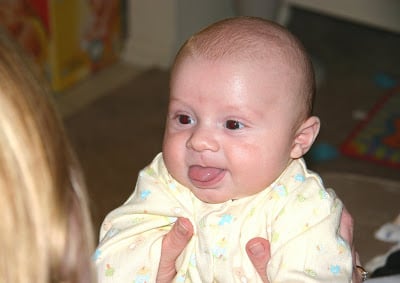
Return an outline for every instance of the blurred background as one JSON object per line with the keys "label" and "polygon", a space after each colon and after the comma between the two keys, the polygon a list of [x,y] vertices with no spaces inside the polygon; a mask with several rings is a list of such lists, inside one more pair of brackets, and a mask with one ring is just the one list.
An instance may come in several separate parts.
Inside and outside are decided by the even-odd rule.
{"label": "blurred background", "polygon": [[397,242],[386,242],[376,238],[375,233],[383,224],[394,221],[399,213],[400,189],[400,54],[400,0],[342,0],[330,1],[308,0],[278,0],[274,1],[248,0],[170,0],[166,1],[146,0],[72,0],[66,1],[44,0],[0,0],[0,24],[7,28],[35,59],[46,75],[53,89],[54,97],[86,175],[94,220],[97,231],[107,212],[123,203],[133,191],[138,173],[160,151],[168,97],[169,68],[176,52],[185,39],[199,29],[217,20],[237,15],[261,16],[284,25],[303,42],[313,61],[317,79],[317,95],[314,113],[321,118],[322,126],[320,134],[312,150],[306,157],[310,169],[321,174],[328,187],[333,187],[355,219],[355,241],[363,263],[384,252]]}

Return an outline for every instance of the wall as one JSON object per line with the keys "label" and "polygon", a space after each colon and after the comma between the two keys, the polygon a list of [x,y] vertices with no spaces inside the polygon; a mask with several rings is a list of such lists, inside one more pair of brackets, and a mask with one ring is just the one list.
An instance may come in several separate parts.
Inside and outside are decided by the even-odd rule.
{"label": "wall", "polygon": [[397,33],[400,33],[400,0],[331,0],[282,0],[282,6],[278,17],[280,23],[285,23],[290,16],[289,6],[296,6],[313,11],[348,20],[375,28]]}
{"label": "wall", "polygon": [[130,0],[128,3],[128,18],[127,41],[122,55],[122,59],[135,65],[144,67],[155,66],[163,68],[168,68],[181,44],[185,41],[187,37],[202,27],[210,23],[222,18],[234,16],[232,0],[163,0]]}
{"label": "wall", "polygon": [[[168,68],[181,44],[194,32],[214,21],[235,15],[235,7],[237,14],[253,13],[262,7],[267,7],[278,11],[278,19],[283,25],[290,16],[290,7],[294,5],[317,12],[349,20],[374,27],[396,32],[400,32],[400,0],[280,0],[280,9],[278,10],[277,0],[160,0],[128,0],[128,16],[127,41],[121,58],[135,65],[145,67],[154,66],[162,68]],[[267,12],[267,18],[273,18]]]}

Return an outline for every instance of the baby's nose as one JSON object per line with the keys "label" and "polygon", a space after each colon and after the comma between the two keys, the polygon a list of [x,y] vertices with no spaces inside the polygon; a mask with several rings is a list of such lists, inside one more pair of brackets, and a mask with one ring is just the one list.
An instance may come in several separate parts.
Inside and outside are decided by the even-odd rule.
{"label": "baby's nose", "polygon": [[215,133],[211,130],[205,127],[196,127],[192,133],[186,144],[187,148],[191,149],[195,151],[205,151],[203,150],[218,151],[219,149],[219,144],[216,138],[216,133]]}

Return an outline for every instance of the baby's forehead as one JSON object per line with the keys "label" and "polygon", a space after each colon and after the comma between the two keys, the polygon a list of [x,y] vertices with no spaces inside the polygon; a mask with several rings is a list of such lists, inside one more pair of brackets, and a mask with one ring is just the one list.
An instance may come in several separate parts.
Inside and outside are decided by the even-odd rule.
{"label": "baby's forehead", "polygon": [[[245,59],[231,56],[215,59],[211,59],[199,56],[196,57],[190,57],[183,61],[174,73],[175,75],[171,77],[171,86],[188,86],[208,84],[215,78],[228,88],[232,85],[248,90],[251,92],[260,94],[260,98],[272,94],[276,94],[279,90],[283,90],[278,96],[286,96],[292,92],[299,93],[297,90],[302,84],[303,75],[295,68],[284,62],[278,56],[265,58],[260,60],[259,58]],[[217,84],[212,83],[215,87]]]}

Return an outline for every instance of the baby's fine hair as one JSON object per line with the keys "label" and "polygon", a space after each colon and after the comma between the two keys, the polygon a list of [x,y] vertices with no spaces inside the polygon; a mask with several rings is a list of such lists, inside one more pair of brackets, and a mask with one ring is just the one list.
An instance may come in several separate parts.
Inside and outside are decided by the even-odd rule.
{"label": "baby's fine hair", "polygon": [[306,118],[312,114],[313,102],[315,94],[315,81],[313,67],[310,59],[302,43],[290,32],[285,28],[276,23],[261,18],[253,17],[235,17],[219,21],[201,30],[189,38],[181,47],[176,56],[172,70],[171,77],[173,78],[175,72],[183,61],[189,57],[194,58],[198,57],[210,60],[218,60],[222,59],[237,60],[244,60],[255,62],[270,58],[278,58],[287,64],[291,65],[296,71],[300,73],[302,81],[300,93],[304,99],[305,104],[303,116]]}

